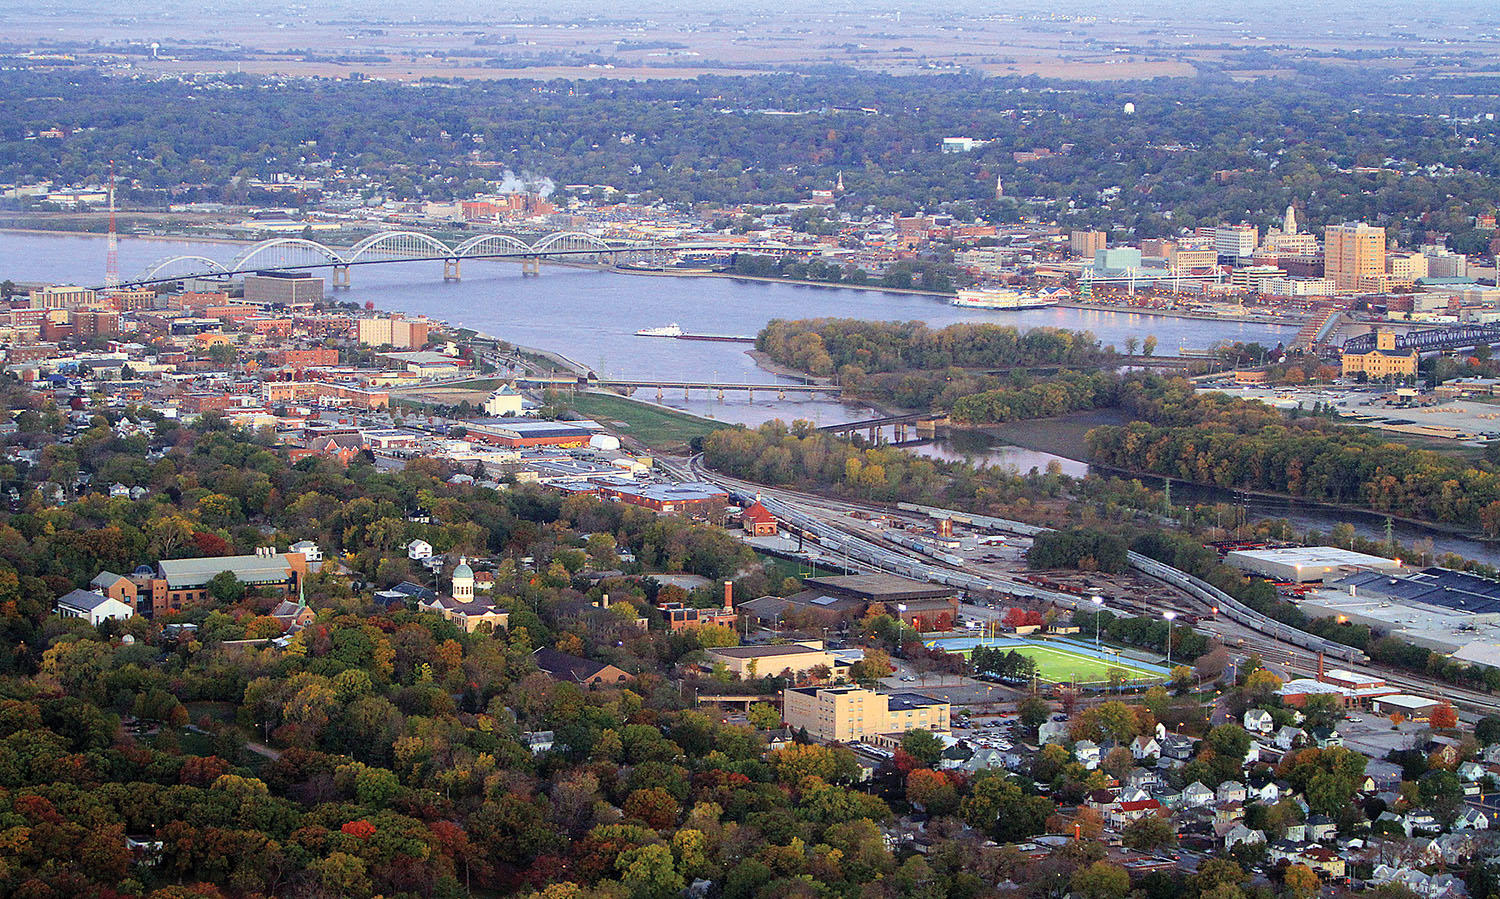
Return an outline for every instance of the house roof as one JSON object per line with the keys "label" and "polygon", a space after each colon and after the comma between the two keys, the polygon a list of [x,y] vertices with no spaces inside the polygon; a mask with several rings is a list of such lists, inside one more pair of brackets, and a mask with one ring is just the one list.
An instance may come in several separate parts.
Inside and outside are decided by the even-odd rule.
{"label": "house roof", "polygon": [[556,650],[549,647],[542,647],[533,653],[534,660],[541,670],[561,680],[586,681],[610,666],[604,663],[589,660]]}
{"label": "house roof", "polygon": [[96,593],[79,589],[74,589],[57,600],[57,604],[75,610],[87,612],[93,610],[103,603],[113,601],[108,597]]}

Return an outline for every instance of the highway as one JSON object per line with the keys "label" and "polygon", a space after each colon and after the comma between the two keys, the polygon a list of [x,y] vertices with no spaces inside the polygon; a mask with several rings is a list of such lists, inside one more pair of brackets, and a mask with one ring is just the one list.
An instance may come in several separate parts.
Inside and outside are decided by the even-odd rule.
{"label": "highway", "polygon": [[[921,518],[950,511],[959,521],[975,516],[958,511],[910,507],[902,509],[870,503],[856,503],[785,488],[769,487],[722,475],[707,468],[700,454],[684,460],[657,460],[660,466],[678,479],[714,483],[745,501],[757,498],[783,522],[816,537],[827,555],[852,559],[868,568],[915,579],[958,587],[965,594],[1022,597],[1075,609],[1082,598],[1072,594],[1048,590],[992,572],[973,562],[929,548],[923,550],[891,541],[878,527],[849,517],[851,513],[889,517]],[[1230,619],[1224,610],[1188,592],[1163,584],[1167,589],[1146,603],[1111,602],[1113,609],[1157,616],[1168,609],[1201,617],[1192,627],[1219,640],[1238,664],[1253,654],[1286,678],[1315,675],[1319,664],[1317,652],[1275,635],[1292,629],[1274,622],[1264,630]],[[1359,657],[1326,659],[1325,666],[1378,677],[1401,689],[1448,699],[1470,719],[1500,710],[1500,698],[1384,666],[1373,665]],[[972,617],[993,618],[999,614],[983,605],[965,604],[964,612]],[[1011,532],[1031,537],[1046,529],[1017,523]],[[1001,520],[985,519],[987,525]]]}

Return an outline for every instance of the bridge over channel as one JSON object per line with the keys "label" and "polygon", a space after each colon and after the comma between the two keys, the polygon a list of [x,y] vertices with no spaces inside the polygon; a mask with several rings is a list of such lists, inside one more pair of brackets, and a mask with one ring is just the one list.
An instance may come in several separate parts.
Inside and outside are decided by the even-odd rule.
{"label": "bridge over channel", "polygon": [[[1419,353],[1432,353],[1500,343],[1500,324],[1470,325],[1412,331],[1395,336],[1396,350],[1416,349]],[[1343,353],[1359,353],[1368,352],[1376,348],[1376,336],[1373,332],[1349,339],[1343,345]]]}
{"label": "bridge over channel", "polygon": [[191,279],[218,279],[264,271],[287,272],[332,269],[331,286],[337,289],[350,287],[350,270],[355,266],[441,260],[444,280],[460,280],[463,260],[515,260],[521,262],[523,275],[539,275],[541,259],[618,263],[623,259],[650,258],[658,254],[692,251],[732,255],[743,252],[765,255],[799,255],[812,250],[775,244],[759,245],[727,245],[715,243],[661,243],[609,240],[580,231],[559,231],[528,242],[514,235],[494,233],[476,235],[454,245],[432,235],[416,231],[387,231],[369,235],[350,247],[339,249],[302,237],[276,237],[250,245],[226,263],[196,254],[170,256],[156,261],[136,276],[120,282],[119,287],[143,287]]}
{"label": "bridge over channel", "polygon": [[[854,435],[864,433],[869,443],[876,444],[885,442],[904,443],[908,438],[908,429],[916,435],[916,439],[932,439],[939,428],[948,427],[952,422],[946,412],[912,414],[870,419],[820,427],[820,431],[847,439],[853,439]],[[888,428],[891,433],[891,441],[885,440],[885,432]]]}

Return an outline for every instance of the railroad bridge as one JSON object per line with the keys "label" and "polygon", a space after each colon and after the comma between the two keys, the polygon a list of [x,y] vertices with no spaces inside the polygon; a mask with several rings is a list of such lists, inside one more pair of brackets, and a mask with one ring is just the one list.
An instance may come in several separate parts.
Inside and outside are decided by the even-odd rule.
{"label": "railroad bridge", "polygon": [[[1414,349],[1421,353],[1433,353],[1448,350],[1500,343],[1500,324],[1471,324],[1445,328],[1418,330],[1396,335],[1395,340],[1396,350]],[[1373,332],[1349,339],[1343,345],[1343,353],[1362,353],[1372,351],[1376,345],[1376,336]]]}

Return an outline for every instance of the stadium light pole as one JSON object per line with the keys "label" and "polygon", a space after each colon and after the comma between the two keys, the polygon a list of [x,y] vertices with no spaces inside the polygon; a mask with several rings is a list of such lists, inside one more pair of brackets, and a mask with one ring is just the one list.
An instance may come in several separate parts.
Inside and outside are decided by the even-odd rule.
{"label": "stadium light pole", "polygon": [[1096,653],[1100,647],[1100,619],[1104,604],[1103,596],[1094,595],[1091,600],[1095,606],[1096,638]]}
{"label": "stadium light pole", "polygon": [[1176,616],[1175,611],[1170,611],[1163,612],[1163,617],[1168,623],[1167,652],[1166,656],[1169,673],[1171,669],[1171,656],[1173,629],[1173,622]]}

